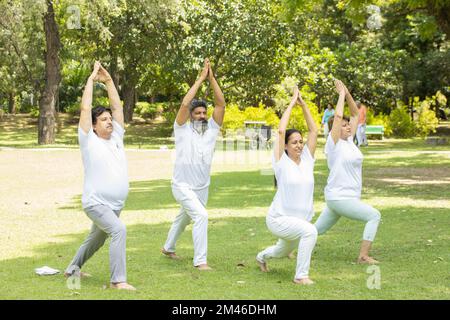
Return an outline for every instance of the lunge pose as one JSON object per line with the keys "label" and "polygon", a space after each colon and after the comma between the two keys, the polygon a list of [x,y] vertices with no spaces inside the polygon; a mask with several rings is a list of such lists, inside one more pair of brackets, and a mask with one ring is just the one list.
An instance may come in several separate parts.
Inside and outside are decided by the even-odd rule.
{"label": "lunge pose", "polygon": [[[277,183],[277,191],[269,210],[266,220],[267,227],[279,239],[276,245],[269,247],[259,253],[256,258],[262,272],[268,272],[267,259],[287,257],[291,251],[298,248],[296,272],[293,281],[298,284],[306,285],[314,283],[309,277],[310,258],[317,239],[317,230],[310,222],[314,214],[313,207],[314,178],[313,173],[315,159],[314,155],[316,147],[318,131],[317,127],[306,104],[301,97],[297,87],[295,89],[290,104],[284,113],[280,121],[277,143],[274,149],[273,166]],[[308,139],[305,144],[303,134],[295,129],[286,130],[292,110],[296,104],[301,104],[308,128]]]}
{"label": "lunge pose", "polygon": [[[192,232],[194,249],[193,265],[200,270],[210,270],[207,261],[207,244],[208,214],[206,208],[210,178],[211,164],[216,140],[223,122],[225,107],[225,102],[223,94],[215,78],[208,59],[205,59],[204,67],[198,79],[185,96],[177,115],[174,125],[176,157],[172,182],[172,192],[175,199],[180,205],[180,211],[169,231],[167,239],[162,249],[162,253],[173,259],[179,258],[176,254],[176,243],[179,237],[191,220],[193,221],[193,228]],[[214,93],[214,99],[215,107],[211,118],[207,121],[207,106],[205,101],[194,99],[198,90],[207,78]]]}
{"label": "lunge pose", "polygon": [[[341,216],[356,220],[365,221],[365,226],[362,242],[358,259],[358,263],[374,264],[379,262],[368,255],[374,240],[381,217],[379,211],[361,201],[362,175],[362,169],[363,155],[353,141],[357,129],[359,116],[358,109],[351,95],[345,86],[341,81],[336,80],[335,84],[339,97],[334,117],[329,120],[331,131],[326,141],[325,150],[329,170],[330,170],[325,191],[326,207],[319,217],[315,224],[319,234],[323,234],[335,224]],[[351,118],[344,117],[344,103],[346,99],[350,109]]]}
{"label": "lunge pose", "polygon": [[[85,173],[82,200],[83,209],[93,223],[90,233],[81,246],[65,272],[65,276],[68,277],[79,271],[84,264],[104,243],[107,237],[111,235],[111,240],[109,253],[111,277],[111,288],[134,290],[136,289],[127,283],[126,268],[126,226],[120,221],[119,216],[128,194],[129,184],[128,180],[127,165],[123,142],[124,134],[124,116],[119,96],[109,73],[103,68],[99,62],[95,62],[94,70],[88,79],[82,98],[78,135]],[[94,81],[102,82],[106,85],[111,109],[107,109],[102,106],[91,109]],[[84,272],[80,276],[88,276]]]}

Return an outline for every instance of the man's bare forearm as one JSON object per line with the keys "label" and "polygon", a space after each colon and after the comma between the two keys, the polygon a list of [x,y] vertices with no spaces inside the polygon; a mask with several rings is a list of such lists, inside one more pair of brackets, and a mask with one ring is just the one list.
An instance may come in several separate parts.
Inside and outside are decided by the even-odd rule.
{"label": "man's bare forearm", "polygon": [[123,108],[120,99],[120,97],[112,79],[108,79],[105,83],[107,90],[109,101],[112,111],[121,111]]}

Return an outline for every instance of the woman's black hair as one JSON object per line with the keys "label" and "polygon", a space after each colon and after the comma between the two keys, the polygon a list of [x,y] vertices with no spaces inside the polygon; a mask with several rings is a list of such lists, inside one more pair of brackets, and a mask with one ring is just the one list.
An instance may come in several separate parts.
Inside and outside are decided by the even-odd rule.
{"label": "woman's black hair", "polygon": [[[329,131],[331,131],[333,126],[334,121],[334,117],[330,117],[328,121],[328,125]],[[350,122],[350,118],[347,116],[343,116],[343,118],[342,119],[348,122]]]}
{"label": "woman's black hair", "polygon": [[287,144],[289,140],[289,137],[294,133],[299,133],[301,136],[301,132],[299,130],[295,129],[288,129],[285,134],[285,144]]}
{"label": "woman's black hair", "polygon": [[[292,129],[288,129],[285,134],[285,144],[287,144],[291,135],[295,133],[299,133],[301,136],[301,132],[299,130],[291,128]],[[277,188],[277,181],[275,175],[274,176],[274,187]],[[287,155],[287,150],[285,150],[285,151]]]}
{"label": "woman's black hair", "polygon": [[92,119],[92,125],[95,125],[97,121],[97,119],[102,113],[107,112],[111,114],[112,116],[112,111],[110,108],[106,108],[102,106],[97,106],[93,108],[92,109],[91,113]]}

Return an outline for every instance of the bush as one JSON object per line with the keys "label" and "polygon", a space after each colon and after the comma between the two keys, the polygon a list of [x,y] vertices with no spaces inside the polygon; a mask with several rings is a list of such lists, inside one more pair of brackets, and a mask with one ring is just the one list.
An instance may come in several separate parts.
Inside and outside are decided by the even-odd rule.
{"label": "bush", "polygon": [[[228,104],[225,111],[224,120],[222,128],[224,130],[235,130],[244,128],[244,121],[264,121],[268,125],[274,127],[278,126],[279,121],[280,121],[274,110],[270,108],[266,108],[262,103],[257,107],[248,107],[243,110],[240,110],[237,104]],[[208,111],[208,117],[212,116],[214,108],[209,106]]]}
{"label": "bush", "polygon": [[80,101],[78,101],[74,103],[67,106],[65,110],[66,112],[67,113],[73,116],[81,114],[80,113]]}
{"label": "bush", "polygon": [[33,106],[35,107],[31,107],[30,112],[29,112],[31,117],[34,118],[38,118],[39,116],[39,107],[37,106]]}
{"label": "bush", "polygon": [[171,129],[175,121],[177,115],[177,111],[165,111],[164,113],[164,117],[166,120],[167,124]]}
{"label": "bush", "polygon": [[278,126],[280,120],[273,109],[269,108],[266,108],[261,102],[258,107],[249,107],[245,108],[244,113],[244,117],[245,117],[244,121],[265,121],[267,125],[274,127]]}
{"label": "bush", "polygon": [[420,106],[416,109],[418,114],[418,118],[416,122],[415,121],[415,126],[417,134],[423,137],[427,136],[431,132],[435,133],[438,125],[438,120],[434,111],[430,110],[430,100],[426,99],[420,103]]}
{"label": "bush", "polygon": [[411,119],[409,115],[408,111],[406,107],[401,105],[392,111],[388,119],[389,126],[392,128],[392,135],[399,137],[408,138],[414,135],[414,124]]}
{"label": "bush", "polygon": [[[308,129],[306,121],[303,114],[303,110],[301,106],[295,106],[292,111],[289,123],[288,128],[294,128],[298,130],[303,133],[307,133]],[[310,111],[311,114],[316,124],[318,129],[320,128],[321,118],[316,105],[310,102],[306,102]]]}
{"label": "bush", "polygon": [[379,115],[374,115],[372,109],[368,108],[367,111],[366,117],[366,121],[367,125],[382,125],[384,128],[384,136],[388,137],[392,135],[392,128],[389,121],[389,116],[382,113],[377,114]]}
{"label": "bush", "polygon": [[[106,108],[110,108],[109,99],[108,97],[100,96],[95,97],[95,95],[93,101],[92,105],[93,107],[102,106]],[[80,103],[77,104],[80,105]]]}
{"label": "bush", "polygon": [[153,119],[156,117],[157,113],[162,111],[163,107],[161,103],[149,104],[151,103],[145,102],[137,102],[135,107],[134,112],[143,118],[148,119]]}
{"label": "bush", "polygon": [[[225,112],[223,126],[222,125],[223,130],[235,130],[239,128],[243,128],[244,126],[244,122],[246,119],[243,111],[239,109],[238,105],[234,104],[228,104]],[[214,109],[213,107],[209,107],[208,110],[208,116],[211,117]]]}

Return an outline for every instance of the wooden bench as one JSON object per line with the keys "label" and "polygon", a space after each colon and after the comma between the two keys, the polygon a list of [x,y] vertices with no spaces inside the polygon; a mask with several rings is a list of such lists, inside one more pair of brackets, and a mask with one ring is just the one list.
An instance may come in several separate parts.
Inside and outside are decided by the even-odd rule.
{"label": "wooden bench", "polygon": [[381,135],[382,140],[383,139],[384,133],[384,126],[382,125],[366,125],[366,129],[365,131],[366,135]]}

